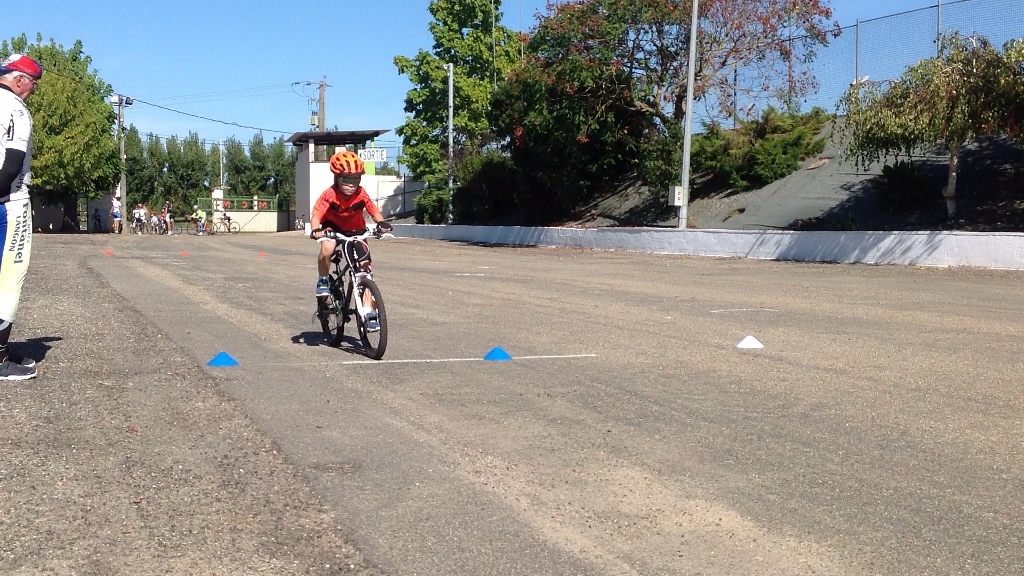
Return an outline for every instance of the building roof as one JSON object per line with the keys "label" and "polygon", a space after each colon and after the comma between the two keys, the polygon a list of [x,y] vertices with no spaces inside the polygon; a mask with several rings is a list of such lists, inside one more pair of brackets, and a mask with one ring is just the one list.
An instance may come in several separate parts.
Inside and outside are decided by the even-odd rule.
{"label": "building roof", "polygon": [[296,146],[305,146],[312,140],[314,145],[332,145],[336,146],[356,144],[363,144],[391,130],[340,130],[322,132],[316,131],[296,132],[285,141]]}

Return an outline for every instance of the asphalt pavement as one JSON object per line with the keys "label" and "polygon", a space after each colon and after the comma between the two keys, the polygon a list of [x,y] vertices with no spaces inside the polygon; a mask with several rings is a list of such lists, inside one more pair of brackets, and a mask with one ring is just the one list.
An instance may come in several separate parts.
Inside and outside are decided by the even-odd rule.
{"label": "asphalt pavement", "polygon": [[[606,252],[480,246],[399,238],[373,242],[374,270],[388,309],[389,345],[383,361],[367,361],[351,337],[338,349],[325,346],[313,322],[314,244],[299,234],[214,236],[35,236],[27,315],[16,328],[27,352],[44,355],[38,381],[2,385],[0,430],[12,459],[0,473],[0,491],[16,496],[0,518],[0,569],[17,574],[43,573],[62,559],[77,573],[153,573],[175,554],[185,554],[193,573],[313,573],[338,569],[399,575],[596,574],[837,574],[1024,574],[1024,460],[1021,453],[1021,272],[804,264]],[[87,526],[95,534],[117,534],[126,521],[139,530],[135,545],[96,535],[86,539],[105,560],[99,570],[78,542],[85,524],[27,521],[86,501],[106,512]],[[123,470],[147,456],[160,462],[137,465],[156,477],[149,499]],[[237,368],[207,368],[203,364],[222,350],[238,360]],[[160,434],[130,431],[132,413],[145,415]],[[159,520],[185,516],[188,530],[157,530]],[[497,346],[513,357],[509,362],[482,359]],[[765,347],[746,351],[735,346],[750,335]],[[102,458],[83,458],[83,437]],[[98,436],[88,428],[94,422],[112,432]],[[196,469],[177,476],[168,463]],[[76,473],[60,472],[70,457]]]}

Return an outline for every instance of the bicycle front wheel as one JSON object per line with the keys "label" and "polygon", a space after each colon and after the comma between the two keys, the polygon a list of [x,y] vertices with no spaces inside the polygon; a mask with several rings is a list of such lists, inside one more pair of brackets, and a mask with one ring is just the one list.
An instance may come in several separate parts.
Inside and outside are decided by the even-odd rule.
{"label": "bicycle front wheel", "polygon": [[197,235],[198,233],[198,224],[194,222],[193,222],[188,225],[187,229],[187,233],[190,235]]}
{"label": "bicycle front wheel", "polygon": [[231,222],[229,226],[228,227],[231,234],[235,234],[239,233],[240,229],[240,225],[236,222]]}
{"label": "bicycle front wheel", "polygon": [[375,319],[365,318],[360,314],[356,313],[357,327],[361,341],[369,358],[377,360],[382,358],[386,350],[388,334],[386,313],[383,299],[380,290],[374,281],[368,278],[361,278],[353,298],[362,298],[365,304],[369,300],[370,310],[376,317]]}

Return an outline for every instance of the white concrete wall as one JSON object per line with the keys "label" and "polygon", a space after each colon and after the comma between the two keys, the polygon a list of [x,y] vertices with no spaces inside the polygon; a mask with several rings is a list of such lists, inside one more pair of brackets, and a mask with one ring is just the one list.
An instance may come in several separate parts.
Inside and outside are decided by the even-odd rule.
{"label": "white concrete wall", "polygon": [[306,146],[299,149],[296,162],[296,211],[298,215],[305,215],[305,221],[309,220],[312,206],[316,199],[316,196],[311,196],[311,165],[309,159],[309,155],[312,151],[311,147]]}
{"label": "white concrete wall", "polygon": [[[281,212],[268,210],[264,211],[233,211],[229,210],[225,212],[233,221],[238,223],[240,227],[240,232],[275,232],[288,230],[288,227],[279,228],[282,222],[280,215]],[[284,217],[287,218],[287,212],[284,212]]]}
{"label": "white concrete wall", "polygon": [[736,257],[781,260],[951,267],[956,266],[1024,270],[1024,233],[923,232],[828,232],[693,230],[642,228],[607,228],[593,229],[461,226],[437,226],[400,224],[395,226],[395,236],[484,243],[614,250],[719,257]]}

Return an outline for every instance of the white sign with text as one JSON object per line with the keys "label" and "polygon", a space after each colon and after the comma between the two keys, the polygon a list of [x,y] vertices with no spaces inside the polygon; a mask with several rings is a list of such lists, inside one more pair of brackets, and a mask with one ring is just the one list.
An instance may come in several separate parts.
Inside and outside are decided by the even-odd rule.
{"label": "white sign with text", "polygon": [[357,151],[357,153],[360,159],[366,162],[386,162],[387,160],[386,148],[368,148]]}

